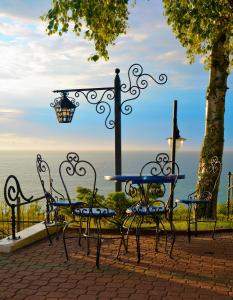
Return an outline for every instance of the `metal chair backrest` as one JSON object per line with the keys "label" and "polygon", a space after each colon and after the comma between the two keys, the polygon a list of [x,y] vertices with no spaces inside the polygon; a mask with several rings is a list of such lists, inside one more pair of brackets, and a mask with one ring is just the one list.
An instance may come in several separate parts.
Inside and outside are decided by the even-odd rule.
{"label": "metal chair backrest", "polygon": [[202,182],[201,183],[202,189],[198,189],[194,192],[189,195],[189,198],[196,199],[211,200],[213,193],[217,191],[216,190],[218,187],[219,182],[222,169],[222,165],[217,156],[213,156],[207,163],[203,163],[199,168],[198,177],[198,183]]}
{"label": "metal chair backrest", "polygon": [[51,176],[51,173],[50,168],[48,164],[45,160],[43,160],[41,155],[39,154],[37,154],[36,165],[38,174],[44,193],[47,197],[48,193],[54,201],[58,200],[59,199],[64,199],[64,196],[53,187],[53,180]]}
{"label": "metal chair backrest", "polygon": [[79,156],[77,153],[73,152],[69,152],[66,156],[66,160],[62,161],[59,167],[59,174],[64,187],[67,198],[69,201],[72,209],[71,201],[72,197],[71,196],[71,187],[69,184],[69,179],[73,177],[78,177],[77,183],[77,185],[75,180],[75,189],[80,183],[81,179],[86,178],[88,183],[88,187],[91,191],[91,194],[87,195],[87,199],[81,199],[88,203],[87,204],[91,209],[92,207],[95,202],[97,190],[96,185],[96,177],[97,177],[95,168],[94,167],[91,163],[85,160],[80,160]]}
{"label": "metal chair backrest", "polygon": [[145,175],[160,176],[164,176],[175,175],[175,179],[172,185],[169,182],[169,193],[167,190],[167,183],[151,184],[147,184],[147,189],[148,199],[152,197],[152,200],[156,198],[161,198],[166,196],[166,192],[168,192],[167,197],[167,203],[171,202],[170,201],[170,198],[175,188],[179,174],[179,168],[178,164],[174,161],[174,172],[172,175],[172,162],[169,157],[170,156],[166,153],[160,153],[156,155],[155,160],[150,161],[143,165],[141,169],[140,174],[141,176]]}

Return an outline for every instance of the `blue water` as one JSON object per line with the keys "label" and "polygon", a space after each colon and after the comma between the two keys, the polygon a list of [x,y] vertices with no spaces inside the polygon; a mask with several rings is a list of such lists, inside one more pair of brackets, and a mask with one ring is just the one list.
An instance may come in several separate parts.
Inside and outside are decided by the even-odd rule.
{"label": "blue water", "polygon": [[[6,178],[11,174],[16,175],[20,181],[22,189],[26,197],[33,195],[35,197],[42,195],[43,193],[37,173],[36,166],[36,152],[4,152],[0,152],[0,201],[4,201],[4,196],[3,191]],[[114,152],[79,152],[80,158],[90,161],[95,167],[97,171],[97,186],[100,194],[107,195],[109,192],[114,191],[114,184],[115,183],[103,180],[105,175],[114,175]],[[177,162],[180,167],[180,173],[185,174],[186,178],[185,180],[180,180],[176,187],[175,194],[176,197],[181,197],[190,193],[195,189],[199,152],[179,152],[177,155]],[[154,159],[157,153],[148,151],[144,152],[123,152],[122,157],[122,174],[138,174],[142,165],[149,161]],[[42,157],[49,163],[54,180],[54,184],[59,191],[63,192],[58,173],[58,167],[60,162],[65,159],[66,152],[41,152]],[[225,152],[223,158],[223,167],[220,184],[220,188],[218,202],[226,202],[226,197],[227,193],[226,189],[228,180],[227,175],[229,171],[233,171],[233,152]],[[72,195],[75,195],[76,187],[79,185],[85,185],[85,182],[81,181],[77,182],[77,178],[72,181]]]}

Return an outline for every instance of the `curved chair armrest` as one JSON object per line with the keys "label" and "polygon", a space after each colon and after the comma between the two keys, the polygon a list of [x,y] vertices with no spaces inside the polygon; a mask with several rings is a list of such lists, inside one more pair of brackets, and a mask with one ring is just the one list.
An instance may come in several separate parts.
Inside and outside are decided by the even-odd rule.
{"label": "curved chair armrest", "polygon": [[[59,199],[65,199],[64,195],[59,192],[52,186],[51,187],[52,191],[53,191],[62,198]],[[53,197],[54,199],[56,198],[54,197]],[[56,197],[57,199],[57,196]]]}

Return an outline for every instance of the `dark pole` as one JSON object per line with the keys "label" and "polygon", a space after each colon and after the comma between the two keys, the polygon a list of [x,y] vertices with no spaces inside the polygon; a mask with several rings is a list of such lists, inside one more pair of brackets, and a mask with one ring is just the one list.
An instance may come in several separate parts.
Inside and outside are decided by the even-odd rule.
{"label": "dark pole", "polygon": [[[177,125],[177,100],[174,100],[173,111],[173,124],[172,141],[172,159],[171,157],[172,163],[172,174],[175,174],[175,170],[176,152],[176,143]],[[171,222],[173,218],[173,211],[174,195],[174,191],[173,187],[174,185],[172,182],[171,187],[170,205],[170,218]]]}
{"label": "dark pole", "polygon": [[12,227],[12,239],[15,240],[16,238],[16,220],[15,211],[15,207],[14,203],[11,207],[11,217],[12,225],[11,223]]}
{"label": "dark pole", "polygon": [[227,201],[227,217],[229,220],[230,210],[230,202],[231,188],[232,190],[231,183],[231,175],[232,175],[230,171],[228,174],[228,186]]}
{"label": "dark pole", "polygon": [[21,231],[20,230],[21,225],[20,227],[21,216],[21,210],[20,203],[20,199],[21,198],[17,197],[17,232]]}
{"label": "dark pole", "polygon": [[[119,75],[120,71],[120,69],[116,69],[115,72],[116,74],[114,82],[115,98],[115,149],[115,174],[117,175],[121,175],[122,173],[122,169],[121,148],[121,83]],[[117,192],[122,190],[122,187],[121,182],[116,182],[115,185],[115,191]]]}

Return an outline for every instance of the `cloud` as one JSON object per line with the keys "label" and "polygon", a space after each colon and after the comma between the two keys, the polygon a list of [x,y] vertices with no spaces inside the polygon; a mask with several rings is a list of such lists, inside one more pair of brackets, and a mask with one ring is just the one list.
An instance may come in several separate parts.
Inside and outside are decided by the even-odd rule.
{"label": "cloud", "polygon": [[127,35],[122,36],[122,39],[127,39],[127,40],[129,39],[136,42],[142,42],[149,38],[149,35],[145,33],[141,33],[136,31],[129,30],[129,34],[128,32]]}
{"label": "cloud", "polygon": [[40,21],[39,17],[48,11],[51,6],[51,2],[48,0],[41,0],[37,1],[33,0],[1,0],[0,5],[0,16],[10,17],[11,18],[16,20],[20,20],[22,22],[38,22]]}
{"label": "cloud", "polygon": [[172,51],[168,51],[159,55],[155,56],[154,60],[155,59],[159,61],[162,61],[166,63],[177,62],[179,62],[183,64],[187,64],[184,51],[181,51],[176,50]]}
{"label": "cloud", "polygon": [[0,108],[0,121],[7,118],[8,119],[13,117],[13,118],[19,115],[23,114],[23,111],[18,109],[5,108],[1,107]]}
{"label": "cloud", "polygon": [[0,34],[6,35],[9,36],[27,36],[32,34],[32,31],[28,28],[27,27],[22,25],[23,24],[15,23],[15,22],[11,24],[10,23],[2,22],[0,24]]}
{"label": "cloud", "polygon": [[82,139],[82,143],[78,142],[74,142],[72,139],[66,140],[66,142],[61,144],[61,140],[57,137],[52,138],[51,137],[28,136],[17,133],[18,134],[10,133],[4,133],[0,135],[0,151],[9,150],[30,150],[37,151],[41,150],[46,151],[46,150],[50,151],[59,150],[70,151],[70,149],[87,150],[113,150],[113,145],[109,145],[109,141],[104,141],[93,149],[93,144],[90,140],[85,142],[85,139]]}

